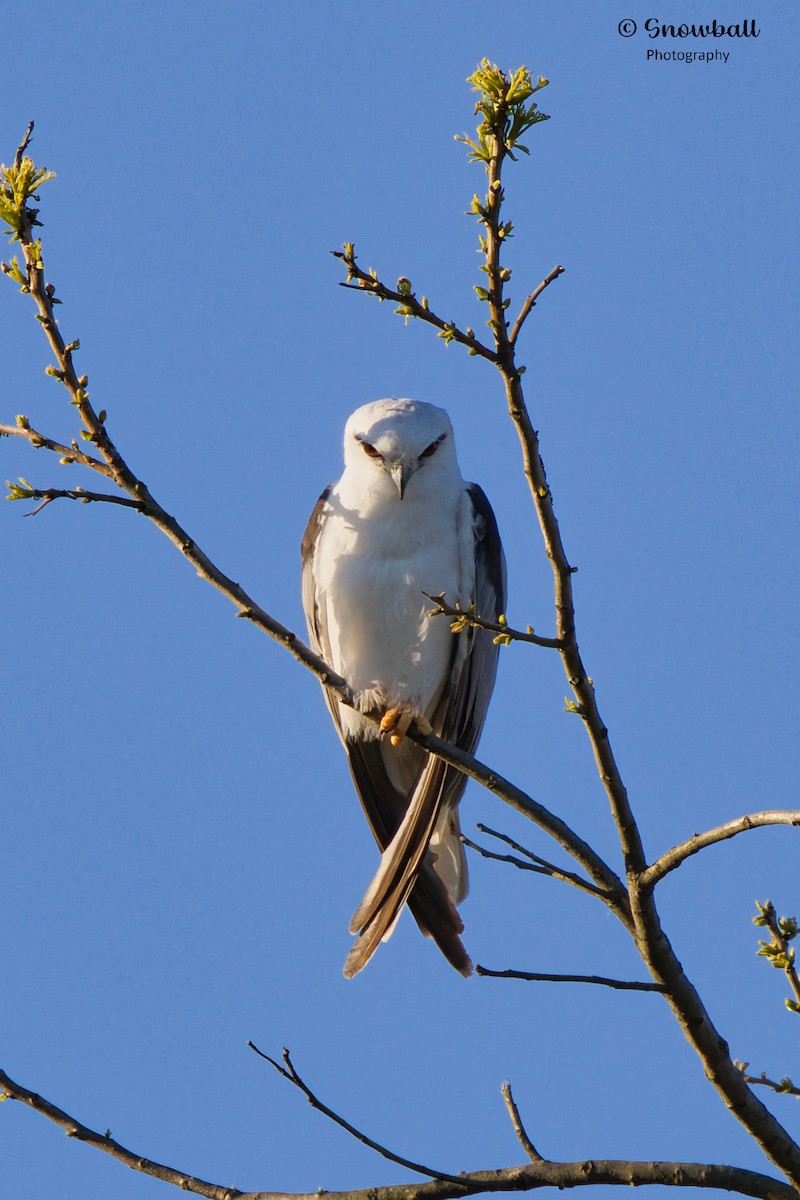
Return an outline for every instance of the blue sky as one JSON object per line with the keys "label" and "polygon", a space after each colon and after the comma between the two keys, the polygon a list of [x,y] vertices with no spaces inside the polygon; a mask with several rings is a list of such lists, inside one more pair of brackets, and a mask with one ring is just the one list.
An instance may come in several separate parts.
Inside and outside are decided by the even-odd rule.
{"label": "blue sky", "polygon": [[[513,306],[558,262],[567,270],[536,306],[520,344],[528,395],[576,582],[580,644],[650,853],[749,810],[798,807],[796,50],[800,23],[795,5],[757,3],[758,39],[725,39],[728,62],[647,61],[647,49],[697,49],[696,42],[646,38],[643,21],[744,20],[738,11],[581,3],[269,2],[32,5],[26,35],[6,56],[0,158],[10,162],[29,118],[37,120],[33,156],[59,175],[42,193],[45,268],[65,302],[59,314],[114,437],[136,471],[204,549],[278,618],[301,633],[298,542],[317,495],[340,471],[342,425],[353,408],[383,395],[416,395],[451,412],[464,474],[490,494],[508,550],[511,622],[550,631],[552,585],[493,369],[337,285],[342,275],[328,252],[346,240],[389,281],[406,274],[444,315],[478,327],[476,229],[464,210],[484,182],[452,135],[474,127],[467,77],[482,57],[549,77],[540,105],[553,118],[529,135],[531,154],[507,175]],[[719,1103],[660,999],[585,988],[460,979],[406,919],[358,980],[342,979],[349,917],[373,871],[375,854],[315,679],[233,614],[155,530],[124,510],[60,504],[27,521],[21,504],[1,506],[5,832],[0,1064],[17,1080],[136,1151],[224,1185],[310,1191],[406,1179],[317,1115],[245,1047],[291,1048],[298,1068],[326,1101],[401,1153],[452,1172],[521,1161],[498,1089],[509,1077],[533,1139],[550,1158],[624,1157],[765,1163]],[[764,829],[705,852],[662,886],[666,928],[736,1057],[771,1075],[797,1074],[797,1020],[783,1009],[784,979],[755,956],[754,899],[799,912],[797,831]],[[546,650],[507,650],[480,753],[614,857],[614,832],[579,721],[563,713],[564,674]],[[477,860],[464,913],[472,958],[488,966],[643,977],[625,933],[591,900],[550,881]],[[173,1192],[76,1143],[18,1104],[0,1108],[1,1181],[7,1196],[156,1198]],[[74,437],[71,410],[44,371],[49,354],[28,302],[6,281],[1,289],[2,422],[21,412],[53,436]],[[77,469],[8,439],[0,447],[5,476],[57,487],[80,482]],[[462,807],[466,831],[481,820],[552,856],[544,836],[471,784]],[[798,1104],[776,1097],[773,1107],[797,1135]],[[623,17],[641,26],[632,39],[617,33]]]}

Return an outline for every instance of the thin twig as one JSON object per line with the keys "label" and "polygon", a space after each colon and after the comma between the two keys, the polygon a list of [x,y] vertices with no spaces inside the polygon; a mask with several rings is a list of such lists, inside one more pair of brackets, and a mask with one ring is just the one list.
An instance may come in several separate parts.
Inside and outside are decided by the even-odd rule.
{"label": "thin twig", "polygon": [[17,149],[14,160],[14,166],[17,170],[21,165],[23,156],[31,139],[34,128],[34,121],[30,120],[26,132],[22,141]]}
{"label": "thin twig", "polygon": [[774,905],[770,900],[763,905],[757,903],[760,916],[754,919],[755,924],[767,928],[772,936],[772,943],[761,942],[758,954],[766,958],[773,967],[784,971],[796,998],[794,1002],[787,1001],[787,1005],[795,1011],[800,1011],[800,981],[795,962],[795,953],[789,944],[797,935],[797,923],[795,919],[778,918]]}
{"label": "thin twig", "polygon": [[662,993],[666,990],[661,984],[650,982],[628,981],[594,975],[541,973],[509,969],[503,970],[495,970],[476,965],[475,970],[477,975],[487,977],[517,979],[527,981],[565,983],[580,983],[604,986],[617,990],[641,991]]}
{"label": "thin twig", "polygon": [[[452,322],[446,322],[429,308],[426,302],[420,302],[412,291],[402,292],[389,288],[377,276],[364,271],[358,266],[354,252],[346,247],[344,251],[331,251],[332,255],[344,263],[348,271],[348,279],[338,285],[370,295],[396,303],[407,317],[419,319],[435,327],[446,341],[453,340],[467,348],[472,354],[482,357],[493,363],[497,362],[496,353],[479,340],[471,330],[462,331]],[[352,278],[359,281],[355,284],[351,283]]]}
{"label": "thin twig", "polygon": [[0,424],[0,436],[18,436],[30,441],[35,448],[43,448],[52,451],[73,462],[85,466],[104,475],[109,478],[113,478],[113,474],[107,463],[103,462],[84,452],[80,449],[77,442],[73,442],[71,446],[67,446],[50,438],[29,425],[16,425]]}
{"label": "thin twig", "polygon": [[554,878],[569,883],[577,888],[599,896],[604,899],[606,895],[603,889],[597,887],[589,881],[574,873],[563,869],[529,850],[509,836],[479,822],[476,827],[480,831],[501,841],[530,860],[532,866],[538,866],[541,871],[550,875]]}
{"label": "thin twig", "polygon": [[507,863],[514,866],[518,869],[552,877],[553,872],[547,868],[519,858],[510,854],[503,854],[492,851],[473,841],[462,833],[460,839],[463,844],[488,860]]}
{"label": "thin twig", "polygon": [[314,1109],[320,1112],[342,1128],[357,1140],[390,1161],[433,1179],[461,1183],[460,1177],[428,1167],[398,1155],[359,1130],[344,1118],[322,1102],[299,1075],[291,1060],[289,1050],[283,1047],[282,1054],[283,1065],[259,1049],[252,1041],[248,1041],[248,1046],[259,1056],[271,1064],[278,1074],[300,1090]]}
{"label": "thin twig", "polygon": [[735,1062],[735,1066],[739,1069],[747,1082],[752,1085],[764,1086],[779,1094],[789,1095],[800,1098],[800,1088],[787,1076],[778,1081],[771,1079],[763,1072],[758,1076],[754,1076],[748,1073],[749,1062]]}
{"label": "thin twig", "polygon": [[513,1126],[515,1133],[523,1148],[532,1162],[541,1162],[545,1161],[530,1139],[524,1126],[512,1093],[510,1082],[506,1080],[501,1087],[501,1092]]}
{"label": "thin twig", "polygon": [[576,874],[566,871],[546,862],[536,863],[518,858],[514,855],[497,853],[484,847],[462,834],[461,842],[488,860],[503,862],[514,866],[518,869],[539,874],[569,883],[577,888],[604,900],[608,900],[608,893]]}
{"label": "thin twig", "polygon": [[559,639],[536,635],[530,626],[525,632],[513,628],[504,623],[487,621],[474,614],[459,607],[450,605],[446,602],[444,593],[434,596],[423,591],[423,595],[437,607],[432,615],[443,615],[464,623],[461,628],[466,626],[482,629],[502,636],[510,641],[524,642],[542,647],[560,649],[561,645]]}
{"label": "thin twig", "polygon": [[145,508],[143,502],[112,494],[91,492],[79,487],[73,490],[55,489],[40,489],[32,488],[29,494],[31,499],[37,499],[43,501],[35,508],[24,515],[30,517],[35,516],[54,500],[63,498],[86,503],[96,502],[106,503],[133,508],[144,514]]}
{"label": "thin twig", "polygon": [[549,285],[561,275],[566,269],[558,264],[526,299],[509,335],[509,342],[513,347],[525,321],[539,297]]}
{"label": "thin twig", "polygon": [[690,857],[709,846],[728,839],[748,830],[760,827],[781,824],[800,826],[800,810],[769,810],[742,816],[703,833],[697,834],[683,843],[670,849],[644,871],[640,880],[643,887],[652,888],[670,872],[674,870]]}

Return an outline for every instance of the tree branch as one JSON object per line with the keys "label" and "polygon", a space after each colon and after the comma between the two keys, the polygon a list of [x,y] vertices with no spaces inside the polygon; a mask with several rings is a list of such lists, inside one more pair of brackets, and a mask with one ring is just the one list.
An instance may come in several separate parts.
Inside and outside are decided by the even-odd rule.
{"label": "tree branch", "polygon": [[[445,342],[455,341],[467,348],[470,354],[480,356],[495,364],[497,355],[477,338],[472,330],[462,331],[452,322],[446,322],[430,310],[425,297],[422,302],[417,300],[407,279],[401,278],[397,283],[407,286],[407,290],[392,290],[382,283],[375,272],[365,272],[358,266],[352,243],[345,243],[343,251],[331,251],[332,255],[342,261],[348,269],[347,281],[338,286],[376,296],[380,300],[388,300],[399,305],[397,312],[405,317],[419,319],[436,327]],[[351,283],[352,278],[358,280],[356,284]]]}
{"label": "tree branch", "polygon": [[539,297],[549,285],[557,279],[566,269],[558,264],[526,299],[509,335],[509,344],[514,345],[525,321]]}
{"label": "tree branch", "polygon": [[95,502],[108,503],[125,507],[133,508],[144,514],[145,510],[142,502],[113,494],[91,492],[79,487],[72,490],[54,489],[56,488],[41,489],[15,484],[10,484],[11,492],[10,499],[37,499],[43,501],[36,508],[25,514],[25,516],[35,516],[52,501],[63,498],[86,503]]}
{"label": "tree branch", "polygon": [[[38,309],[38,317],[57,360],[56,376],[71,395],[71,400],[106,465],[110,479],[134,501],[119,502],[138,509],[156,525],[193,565],[198,575],[226,596],[244,617],[283,646],[327,687],[335,691],[342,701],[377,722],[383,714],[367,709],[351,686],[294,634],[258,605],[241,586],[223,574],[182,527],[155,499],[144,482],[133,473],[105,429],[105,412],[96,413],[89,399],[87,376],[78,377],[71,359],[80,342],[65,343],[53,313],[54,287],[45,284],[40,242],[34,240],[30,231],[35,212],[24,207],[17,236],[22,245],[27,267],[28,289]],[[555,815],[473,757],[431,734],[423,735],[412,725],[407,735],[424,748],[474,778],[539,825],[561,844],[599,885],[606,902],[623,922],[630,923],[626,893],[621,880],[592,848]],[[51,489],[52,497],[71,494]],[[435,324],[440,320],[429,313],[425,318]],[[87,499],[85,491],[78,498]]]}
{"label": "tree branch", "polygon": [[748,1073],[749,1062],[740,1063],[735,1061],[734,1065],[741,1071],[748,1084],[764,1086],[779,1094],[789,1095],[800,1098],[800,1088],[787,1076],[778,1081],[771,1079],[763,1072],[758,1076],[754,1076]]}
{"label": "tree branch", "polygon": [[241,1200],[246,1194],[236,1189],[215,1185],[184,1172],[152,1161],[127,1149],[111,1137],[109,1133],[101,1134],[89,1128],[39,1095],[29,1091],[12,1080],[4,1071],[0,1070],[0,1093],[4,1097],[22,1102],[60,1126],[68,1136],[107,1153],[132,1169],[212,1200]]}
{"label": "tree branch", "polygon": [[534,1146],[528,1135],[520,1116],[519,1111],[514,1099],[509,1080],[502,1083],[501,1092],[516,1135],[531,1162],[544,1162],[543,1157]]}
{"label": "tree branch", "polygon": [[512,855],[499,854],[479,845],[462,834],[462,842],[486,858],[495,861],[506,862],[520,869],[542,874],[567,883],[602,899],[607,899],[607,892],[572,872],[567,871],[532,853],[508,836],[493,830],[479,822],[477,828],[481,831],[505,843],[525,856],[530,861],[525,861]]}
{"label": "tree branch", "polygon": [[461,1178],[445,1172],[430,1168],[398,1155],[359,1130],[344,1118],[322,1102],[301,1078],[292,1063],[288,1049],[284,1048],[282,1052],[283,1066],[274,1059],[259,1049],[252,1041],[248,1041],[248,1046],[258,1055],[273,1066],[279,1075],[300,1090],[314,1109],[320,1112],[360,1142],[390,1161],[416,1172],[440,1181],[446,1181],[460,1185]]}
{"label": "tree branch", "polygon": [[[608,1184],[624,1186],[662,1185],[678,1187],[698,1187],[732,1191],[761,1200],[798,1200],[793,1188],[766,1175],[722,1164],[585,1159],[577,1162],[532,1162],[525,1166],[465,1173],[457,1178],[343,1191],[324,1191],[325,1200],[452,1200],[486,1191],[509,1192],[531,1191],[544,1187],[567,1188]],[[170,1167],[155,1163],[127,1149],[106,1134],[95,1132],[40,1096],[25,1089],[0,1069],[0,1091],[8,1098],[22,1102],[60,1126],[70,1136],[110,1155],[130,1168],[210,1200],[319,1200],[320,1193],[291,1193],[268,1191],[242,1191],[237,1188],[216,1185]]]}
{"label": "tree branch", "polygon": [[471,612],[449,605],[445,599],[445,592],[435,597],[423,591],[424,596],[433,603],[436,607],[431,615],[443,615],[454,619],[453,632],[460,633],[463,628],[470,627],[479,628],[498,635],[497,641],[503,640],[507,644],[514,640],[548,648],[561,649],[561,644],[557,638],[544,637],[534,633],[530,625],[525,633],[510,627],[504,622],[495,623],[485,620]]}
{"label": "tree branch", "polygon": [[525,981],[590,984],[604,986],[617,990],[643,991],[664,993],[665,989],[662,985],[651,982],[626,981],[595,975],[558,974],[531,972],[511,969],[499,970],[490,969],[477,964],[475,968],[476,974],[484,977],[516,979]]}
{"label": "tree branch", "polygon": [[500,261],[502,244],[511,233],[511,225],[499,218],[504,197],[501,178],[504,160],[513,148],[508,138],[512,113],[518,118],[522,101],[514,90],[519,78],[510,81],[486,60],[470,81],[483,97],[477,106],[484,119],[478,131],[482,151],[473,155],[487,167],[488,187],[484,204],[473,202],[473,208],[486,233],[480,238],[490,287],[486,293],[497,355],[497,365],[504,382],[509,413],[517,429],[522,452],[523,465],[553,574],[557,633],[564,670],[589,737],[598,772],[609,801],[624,859],[636,945],[656,984],[661,985],[686,1038],[700,1056],[706,1073],[728,1106],[769,1157],[800,1190],[800,1147],[746,1085],[693,985],[689,981],[662,928],[651,887],[643,886],[642,876],[647,866],[642,840],[597,702],[593,682],[584,667],[577,640],[571,566],[566,554],[540,452],[539,441],[528,412],[505,316],[504,282],[509,276]]}
{"label": "tree branch", "polygon": [[19,169],[25,152],[31,139],[35,124],[32,119],[28,125],[26,132],[22,140],[15,153],[14,164],[15,168]]}
{"label": "tree branch", "polygon": [[36,448],[45,448],[63,456],[62,461],[72,463],[78,463],[98,472],[109,478],[113,478],[111,470],[107,464],[87,454],[80,450],[77,442],[73,441],[69,447],[53,440],[31,427],[26,417],[22,416],[17,419],[17,425],[0,424],[0,436],[18,436],[26,439]]}
{"label": "tree branch", "polygon": [[754,919],[754,924],[767,928],[772,936],[772,943],[761,941],[758,955],[766,958],[773,967],[784,971],[795,997],[794,1001],[786,1000],[787,1007],[792,1011],[800,1014],[800,980],[795,963],[795,951],[788,945],[799,934],[796,918],[778,917],[774,906],[770,900],[763,905],[756,903],[760,915]]}
{"label": "tree branch", "polygon": [[643,872],[641,878],[642,886],[652,888],[670,872],[681,866],[683,862],[706,847],[728,839],[753,828],[779,824],[787,824],[800,827],[800,811],[769,810],[743,816],[700,834],[696,834],[685,842],[669,850]]}

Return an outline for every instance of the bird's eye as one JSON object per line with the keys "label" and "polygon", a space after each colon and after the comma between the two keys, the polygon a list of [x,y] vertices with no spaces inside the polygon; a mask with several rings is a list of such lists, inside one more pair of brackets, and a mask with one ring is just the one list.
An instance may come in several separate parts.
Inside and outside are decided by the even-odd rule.
{"label": "bird's eye", "polygon": [[380,458],[381,456],[379,451],[372,445],[366,441],[362,441],[361,444],[364,451],[367,455],[373,458]]}
{"label": "bird's eye", "polygon": [[444,435],[429,445],[419,456],[420,459],[431,457],[436,451],[441,443],[444,439]]}

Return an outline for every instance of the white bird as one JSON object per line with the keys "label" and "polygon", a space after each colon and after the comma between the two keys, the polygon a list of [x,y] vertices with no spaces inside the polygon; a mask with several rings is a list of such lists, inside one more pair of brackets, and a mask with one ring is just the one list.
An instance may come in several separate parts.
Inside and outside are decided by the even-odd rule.
{"label": "white bird", "polygon": [[[468,778],[402,736],[412,719],[471,754],[477,746],[495,680],[498,649],[490,632],[470,626],[455,635],[446,616],[432,616],[429,597],[444,594],[448,603],[494,623],[504,610],[505,562],[493,512],[480,486],[463,481],[457,462],[451,423],[444,409],[410,399],[386,399],[361,406],[347,421],[344,437],[344,474],[320,496],[302,540],[303,600],[311,642],[325,661],[361,695],[362,712],[342,704],[334,691],[326,690],[326,700],[347,753],[353,780],[382,855],[380,867],[349,927],[357,937],[343,969],[350,978],[364,967],[382,939],[388,939],[406,902],[423,934],[433,938],[449,962],[466,977],[473,967],[459,936],[464,928],[456,907],[466,896],[469,881],[456,808]],[[381,727],[361,714],[376,708],[387,711]]]}

